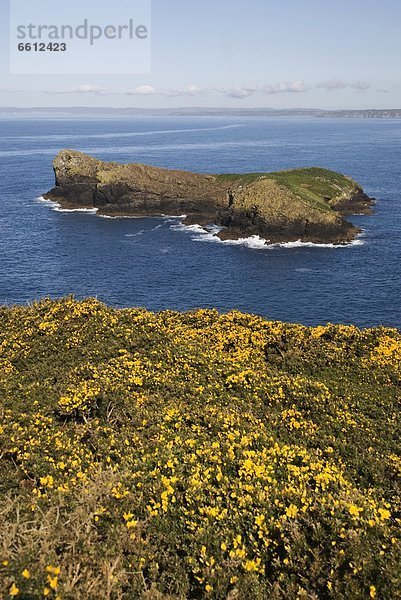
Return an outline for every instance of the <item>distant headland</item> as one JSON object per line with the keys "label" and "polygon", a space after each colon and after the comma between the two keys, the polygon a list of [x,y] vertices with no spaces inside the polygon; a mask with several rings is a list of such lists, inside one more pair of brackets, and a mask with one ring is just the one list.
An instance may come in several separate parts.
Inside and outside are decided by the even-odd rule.
{"label": "distant headland", "polygon": [[129,116],[133,117],[137,116],[182,117],[305,117],[330,118],[391,119],[401,119],[401,108],[375,109],[333,109],[307,108],[294,108],[280,109],[268,107],[251,107],[247,108],[225,107],[182,107],[160,108],[128,107],[118,107],[68,106],[62,107],[0,107],[0,117],[20,116],[45,117],[50,115],[54,117],[67,116],[75,117],[83,116],[100,117],[105,116],[116,117]]}
{"label": "distant headland", "polygon": [[122,107],[100,106],[42,106],[28,107],[2,106],[0,110],[0,117],[24,116],[28,115],[33,117],[88,116],[101,118],[105,117],[120,117],[124,116],[139,117],[283,117],[307,117],[353,119],[401,119],[401,108],[336,109],[308,108],[274,108],[266,107],[246,108],[202,106],[182,106],[167,108]]}
{"label": "distant headland", "polygon": [[267,173],[229,174],[200,174],[187,171],[173,170],[138,164],[122,164],[115,162],[105,162],[76,151],[63,150],[54,158],[55,187],[44,195],[45,199],[55,201],[65,208],[97,208],[101,214],[113,216],[131,215],[135,216],[186,215],[184,223],[206,225],[212,223],[221,227],[218,236],[223,239],[236,239],[257,235],[271,243],[280,243],[300,240],[305,242],[342,244],[351,242],[360,233],[359,229],[346,220],[344,216],[352,214],[370,213],[374,200],[368,197],[360,186],[350,178],[332,171],[315,167]]}

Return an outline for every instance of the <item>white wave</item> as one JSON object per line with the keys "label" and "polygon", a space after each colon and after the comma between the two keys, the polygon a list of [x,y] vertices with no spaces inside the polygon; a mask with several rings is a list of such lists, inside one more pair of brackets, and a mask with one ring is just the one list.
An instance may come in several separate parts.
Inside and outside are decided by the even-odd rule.
{"label": "white wave", "polygon": [[[273,146],[273,143],[264,142],[260,144],[253,141],[240,140],[238,141],[232,141],[184,143],[156,144],[151,146],[144,144],[145,145],[115,146],[106,146],[102,145],[96,146],[82,146],[78,145],[74,149],[87,154],[97,156],[102,155],[106,156],[113,155],[120,155],[126,162],[128,157],[137,154],[142,154],[142,161],[144,156],[149,156],[155,152],[160,152],[181,150],[188,151],[213,151],[238,148],[261,146]],[[0,157],[16,157],[36,155],[47,155],[54,156],[60,151],[60,147],[55,148],[34,148],[27,150],[16,150],[0,151]]]}
{"label": "white wave", "polygon": [[85,212],[90,214],[94,214],[98,217],[106,219],[146,219],[150,218],[163,219],[163,222],[149,231],[153,231],[162,227],[165,222],[176,222],[185,218],[188,215],[180,215],[174,216],[161,214],[161,215],[152,216],[142,215],[111,215],[99,213],[99,208],[74,208],[72,209],[62,208],[59,202],[52,200],[46,199],[42,196],[35,198],[37,202],[45,203],[50,206],[51,209],[57,212]]}
{"label": "white wave", "polygon": [[59,202],[52,200],[46,199],[42,196],[36,199],[38,202],[42,202],[48,204],[53,211],[58,212],[64,212],[69,213],[78,212],[92,214],[96,214],[99,208],[75,208],[71,209],[63,208]]}
{"label": "white wave", "polygon": [[205,228],[208,232],[213,234],[217,234],[224,229],[224,227],[213,224],[211,224],[206,226],[205,227]]}
{"label": "white wave", "polygon": [[173,224],[170,228],[173,230],[178,231],[183,231],[188,233],[190,232],[203,233],[207,233],[207,231],[199,225],[196,224],[192,225],[186,225],[181,222]]}
{"label": "white wave", "polygon": [[53,201],[46,199],[42,196],[41,196],[34,199],[38,202],[46,203],[49,204],[53,202]]}
{"label": "white wave", "polygon": [[186,214],[180,215],[167,215],[162,213],[160,216],[160,218],[164,219],[166,223],[171,222],[175,222],[178,220],[182,220],[186,218],[187,216]]}
{"label": "white wave", "polygon": [[97,216],[98,217],[106,219],[139,219],[144,218],[143,216],[133,215],[108,215],[100,213],[98,213]]}
{"label": "white wave", "polygon": [[250,236],[246,238],[242,238],[233,240],[223,240],[216,235],[216,234],[224,228],[213,225],[203,227],[197,224],[191,225],[186,225],[182,223],[177,223],[179,224],[171,225],[171,229],[178,231],[182,231],[193,234],[190,240],[197,242],[212,242],[221,244],[241,246],[241,245],[249,248],[258,249],[264,249],[268,246],[265,240],[256,235]]}
{"label": "white wave", "polygon": [[69,209],[59,207],[51,209],[57,212],[62,212],[71,213],[78,212],[92,214],[96,214],[98,210],[98,208],[93,208],[91,209],[87,208]]}
{"label": "white wave", "polygon": [[[157,215],[111,215],[99,213],[98,212],[97,216],[102,218],[109,219],[162,219],[166,222],[170,221],[175,223],[179,220],[184,219],[187,215],[168,216],[163,214]],[[164,223],[154,228],[155,229],[162,227]]]}
{"label": "white wave", "polygon": [[16,157],[36,155],[46,155],[55,156],[60,150],[60,148],[49,148],[45,149],[45,148],[41,149],[18,150],[0,151],[0,157]]}
{"label": "white wave", "polygon": [[332,249],[347,248],[354,246],[360,246],[364,245],[364,241],[358,238],[352,241],[343,244],[323,243],[304,242],[300,239],[296,241],[290,242],[277,243],[269,245],[270,248],[306,248],[304,247],[313,248],[328,248]]}
{"label": "white wave", "polygon": [[[188,215],[179,215],[175,216],[167,215],[161,215],[151,218],[161,218],[165,221],[149,230],[142,230],[133,234],[126,234],[125,237],[136,237],[148,232],[154,231],[162,227],[166,223],[170,223],[170,229],[177,231],[181,231],[193,234],[191,240],[197,242],[211,242],[229,245],[247,247],[252,249],[263,250],[282,248],[288,249],[299,248],[327,248],[331,249],[346,248],[357,246],[362,246],[366,243],[361,238],[366,234],[363,230],[356,239],[350,242],[344,244],[322,243],[305,242],[300,239],[292,242],[273,243],[273,244],[257,235],[253,235],[245,238],[233,239],[221,239],[216,235],[224,228],[211,224],[203,227],[198,224],[187,225],[182,222]],[[44,202],[50,204],[52,210],[59,212],[84,212],[90,214],[97,214],[98,217],[109,219],[131,219],[150,218],[145,216],[121,215],[114,216],[110,215],[98,214],[98,208],[88,208],[66,209],[62,208],[58,202],[46,199],[42,196],[36,199],[39,202]]]}
{"label": "white wave", "polygon": [[295,248],[331,248],[329,249],[346,248],[364,245],[364,241],[359,237],[351,242],[344,244],[320,243],[304,242],[300,240],[291,242],[275,243],[273,244],[258,235],[253,235],[245,238],[233,239],[221,239],[216,234],[224,228],[212,225],[212,226],[203,227],[199,225],[186,225],[182,222],[171,225],[171,229],[178,231],[182,231],[194,234],[191,239],[197,242],[211,242],[229,245],[246,247],[259,250],[270,250],[280,248],[288,249]]}
{"label": "white wave", "polygon": [[230,239],[226,240],[222,240],[222,243],[229,245],[244,246],[251,249],[260,250],[264,250],[270,247],[267,241],[258,235],[253,235],[246,238],[242,238],[230,240]]}
{"label": "white wave", "polygon": [[155,231],[163,227],[165,223],[164,222],[150,229],[143,229],[136,233],[125,234],[125,237],[138,237],[144,234],[145,233],[150,233]]}
{"label": "white wave", "polygon": [[[266,147],[274,146],[274,143],[265,142],[258,144],[250,140],[226,141],[191,142],[182,142],[161,144],[155,144],[151,146],[143,144],[144,145],[114,146],[91,146],[77,147],[75,149],[87,154],[99,156],[99,154],[112,155],[122,155],[124,157],[140,153],[145,153],[145,155],[149,155],[155,152],[161,152],[181,150],[188,151],[214,151],[232,149],[242,149],[246,147],[252,148],[256,145]],[[47,153],[47,151],[43,151],[39,148],[38,152]],[[34,154],[36,151],[32,151]]]}
{"label": "white wave", "polygon": [[6,136],[8,140],[33,141],[43,139],[47,141],[56,141],[54,142],[87,139],[105,139],[124,138],[139,137],[159,135],[165,135],[179,133],[187,133],[198,132],[217,131],[231,129],[245,126],[242,124],[232,124],[223,126],[215,127],[192,128],[182,129],[170,129],[147,131],[139,132],[135,131],[131,132],[114,132],[99,134],[60,134],[31,136]]}
{"label": "white wave", "polygon": [[136,237],[141,236],[144,232],[145,234],[146,230],[140,230],[139,232],[132,234],[125,234],[125,237]]}

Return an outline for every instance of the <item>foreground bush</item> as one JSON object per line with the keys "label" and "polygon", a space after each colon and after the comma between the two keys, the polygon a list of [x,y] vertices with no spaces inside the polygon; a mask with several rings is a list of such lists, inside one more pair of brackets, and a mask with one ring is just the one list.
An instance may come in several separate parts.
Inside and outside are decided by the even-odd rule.
{"label": "foreground bush", "polygon": [[167,311],[155,314],[140,309],[114,310],[92,299],[80,303],[70,298],[59,301],[44,301],[28,307],[0,308],[0,597],[67,599],[184,599],[188,598],[249,599],[398,598],[401,587],[399,410],[401,363],[401,336],[396,330],[379,328],[362,331],[354,327],[328,325],[315,328],[272,322],[237,312],[222,315],[206,309],[184,314]]}

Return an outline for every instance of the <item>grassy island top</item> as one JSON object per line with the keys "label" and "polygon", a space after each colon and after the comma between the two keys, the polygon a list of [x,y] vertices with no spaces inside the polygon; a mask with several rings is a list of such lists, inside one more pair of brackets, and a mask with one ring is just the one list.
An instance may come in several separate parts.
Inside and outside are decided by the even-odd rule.
{"label": "grassy island top", "polygon": [[267,173],[229,174],[218,175],[218,179],[238,185],[246,185],[266,180],[272,181],[288,191],[293,195],[300,198],[314,207],[324,211],[329,211],[345,198],[349,199],[355,193],[360,190],[360,186],[354,180],[349,177],[327,169],[316,167],[293,169]]}
{"label": "grassy island top", "polygon": [[397,330],[380,327],[361,331],[354,326],[329,325],[312,328],[267,320],[235,311],[222,315],[213,310],[151,313],[143,309],[114,310],[93,299],[80,302],[70,298],[57,301],[46,300],[27,307],[0,308],[0,523],[0,596],[21,598],[150,599],[327,599],[398,598],[401,587],[399,384],[401,372],[401,335]]}

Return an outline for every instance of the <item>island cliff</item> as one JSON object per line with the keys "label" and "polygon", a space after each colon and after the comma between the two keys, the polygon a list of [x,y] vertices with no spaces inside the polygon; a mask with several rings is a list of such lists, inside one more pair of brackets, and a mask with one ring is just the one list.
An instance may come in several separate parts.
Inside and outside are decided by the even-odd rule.
{"label": "island cliff", "polygon": [[224,239],[258,235],[271,243],[300,240],[318,243],[329,243],[340,244],[352,241],[361,230],[345,220],[344,215],[370,212],[373,202],[356,182],[345,176],[322,168],[308,168],[269,173],[207,175],[183,171],[166,169],[140,164],[121,164],[114,162],[104,162],[76,151],[63,150],[56,157],[53,164],[55,175],[55,187],[45,195],[45,199],[56,201],[65,208],[97,208],[102,214],[149,216],[186,214],[186,224],[204,224],[213,223],[223,228],[218,235]]}

